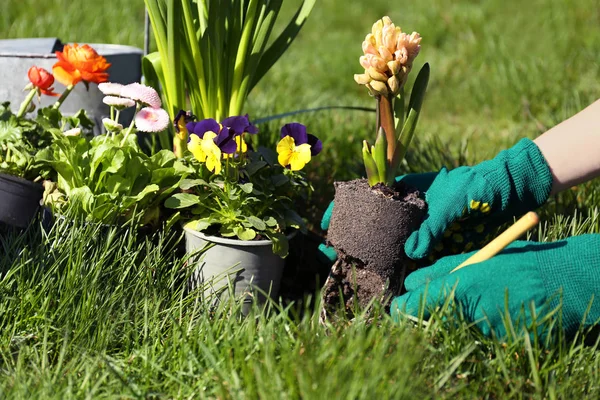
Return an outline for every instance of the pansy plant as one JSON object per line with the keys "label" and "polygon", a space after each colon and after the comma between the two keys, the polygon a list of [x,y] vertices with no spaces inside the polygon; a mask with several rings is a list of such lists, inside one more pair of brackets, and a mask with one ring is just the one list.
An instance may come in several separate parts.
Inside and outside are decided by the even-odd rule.
{"label": "pansy plant", "polygon": [[306,127],[298,123],[287,124],[281,130],[281,139],[277,146],[277,153],[261,146],[254,150],[246,141],[246,136],[258,134],[258,128],[251,123],[247,115],[226,118],[219,123],[212,118],[194,122],[192,113],[180,112],[174,121],[175,129],[180,138],[187,140],[187,159],[195,172],[179,185],[182,192],[173,195],[165,203],[166,207],[180,210],[187,228],[222,237],[235,237],[242,240],[270,239],[273,243],[273,251],[284,258],[288,251],[288,235],[297,229],[306,230],[303,220],[294,210],[294,203],[298,198],[307,196],[312,189],[301,170],[322,148],[322,142],[307,132]]}

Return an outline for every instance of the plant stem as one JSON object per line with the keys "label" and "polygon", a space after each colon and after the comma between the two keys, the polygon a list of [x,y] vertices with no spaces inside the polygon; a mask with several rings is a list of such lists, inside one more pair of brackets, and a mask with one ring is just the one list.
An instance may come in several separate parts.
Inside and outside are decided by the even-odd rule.
{"label": "plant stem", "polygon": [[59,108],[71,92],[73,90],[74,86],[75,85],[71,84],[67,86],[65,90],[61,95],[54,105],[53,104],[53,109],[59,109]]}
{"label": "plant stem", "polygon": [[126,132],[120,145],[120,147],[123,147],[124,143],[125,145],[126,140],[133,129],[133,128],[135,121],[135,116],[140,109],[141,109],[141,105],[138,103],[136,107],[136,111],[128,128]]}
{"label": "plant stem", "polygon": [[17,118],[18,118],[22,117],[25,113],[34,97],[37,92],[37,88],[33,87],[25,99],[22,103],[19,110],[17,114]]}
{"label": "plant stem", "polygon": [[392,96],[377,96],[377,131],[381,126],[385,133],[387,144],[387,158],[388,162],[392,162],[394,155],[396,144],[394,114],[392,104]]}

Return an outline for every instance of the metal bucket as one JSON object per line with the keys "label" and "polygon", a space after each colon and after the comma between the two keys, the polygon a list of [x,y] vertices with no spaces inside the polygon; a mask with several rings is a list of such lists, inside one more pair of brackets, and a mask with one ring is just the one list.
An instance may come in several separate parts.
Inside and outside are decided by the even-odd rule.
{"label": "metal bucket", "polygon": [[[27,94],[22,89],[29,83],[27,72],[31,66],[41,67],[51,72],[53,66],[57,61],[54,51],[61,51],[63,47],[62,43],[57,38],[31,38],[29,39],[14,39],[0,40],[0,102],[10,101],[12,110],[16,112]],[[125,84],[141,81],[141,65],[142,49],[130,46],[107,44],[88,44],[112,64],[108,71],[110,82]],[[61,112],[66,115],[74,114],[83,107],[96,125],[95,133],[99,134],[102,130],[102,118],[109,116],[109,107],[102,103],[103,94],[99,91],[97,85],[92,83],[87,91],[84,84],[79,83],[61,106]],[[127,126],[131,121],[134,111],[131,107],[120,114],[120,123]],[[51,105],[55,102],[56,98],[48,96],[41,96],[41,107]],[[66,87],[60,83],[55,81],[54,87],[56,92],[61,93]]]}

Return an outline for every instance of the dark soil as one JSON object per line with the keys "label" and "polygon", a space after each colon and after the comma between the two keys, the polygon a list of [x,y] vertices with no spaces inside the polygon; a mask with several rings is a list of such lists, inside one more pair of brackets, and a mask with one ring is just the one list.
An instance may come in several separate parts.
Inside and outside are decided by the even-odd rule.
{"label": "dark soil", "polygon": [[391,188],[381,185],[370,187],[365,179],[346,182],[336,182],[335,204],[328,233],[327,242],[335,248],[339,258],[330,275],[324,289],[324,304],[336,307],[340,302],[340,289],[347,309],[350,313],[355,302],[364,307],[374,298],[386,304],[391,297],[399,295],[403,286],[404,277],[411,261],[404,253],[404,245],[408,237],[419,225],[426,211],[426,204],[416,189],[400,183]]}

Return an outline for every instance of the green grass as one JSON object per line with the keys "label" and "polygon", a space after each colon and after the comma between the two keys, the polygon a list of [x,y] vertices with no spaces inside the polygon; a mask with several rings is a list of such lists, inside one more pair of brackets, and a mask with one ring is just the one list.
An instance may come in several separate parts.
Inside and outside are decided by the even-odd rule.
{"label": "green grass", "polygon": [[[45,237],[36,226],[24,234],[0,232],[0,396],[4,398],[142,398],[414,398],[489,397],[599,398],[600,392],[600,351],[593,335],[570,342],[539,343],[521,335],[503,342],[481,337],[468,323],[451,317],[451,310],[441,310],[427,327],[412,323],[394,324],[385,314],[375,319],[362,315],[351,321],[342,319],[327,326],[319,325],[314,302],[272,304],[271,309],[242,320],[234,303],[217,310],[204,309],[197,292],[185,293],[185,261],[176,245],[177,238],[149,240],[128,231],[99,233],[92,227],[61,226]],[[333,105],[375,106],[363,90],[354,83],[352,74],[359,72],[360,43],[376,19],[386,14],[405,29],[421,31],[424,42],[416,64],[430,61],[433,76],[414,145],[403,171],[426,171],[478,162],[525,137],[533,137],[597,99],[600,88],[600,17],[595,0],[492,0],[484,2],[437,0],[405,2],[328,0],[319,2],[297,41],[251,95],[247,110],[254,119],[303,108]],[[0,38],[43,36],[59,36],[63,41],[106,42],[143,46],[143,1],[66,1],[6,0],[0,3]],[[325,151],[309,165],[308,172],[317,190],[305,215],[313,225],[332,196],[332,182],[363,175],[359,157],[362,138],[373,139],[374,114],[336,110],[295,116],[261,126],[263,137],[273,137],[281,123],[298,120],[325,141]],[[533,238],[555,240],[574,234],[600,231],[598,219],[598,181],[593,181],[555,197],[542,211],[543,222]]]}

